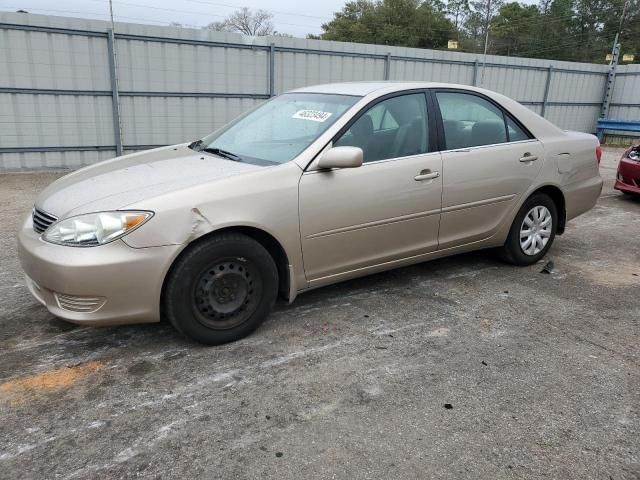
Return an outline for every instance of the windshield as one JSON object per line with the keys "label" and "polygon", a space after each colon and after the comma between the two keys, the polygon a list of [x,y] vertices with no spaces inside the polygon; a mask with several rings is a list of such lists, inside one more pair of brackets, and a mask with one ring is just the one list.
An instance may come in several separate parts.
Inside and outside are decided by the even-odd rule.
{"label": "windshield", "polygon": [[357,102],[360,97],[354,96],[305,93],[289,93],[277,97],[261,105],[222,129],[193,144],[191,148],[211,153],[233,160],[262,164],[278,164],[290,161],[303,151],[315,140],[349,108]]}

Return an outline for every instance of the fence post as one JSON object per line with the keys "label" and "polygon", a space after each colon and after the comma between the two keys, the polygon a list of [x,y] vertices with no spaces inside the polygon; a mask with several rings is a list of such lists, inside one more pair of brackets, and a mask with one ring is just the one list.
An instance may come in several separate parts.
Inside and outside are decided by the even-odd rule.
{"label": "fence post", "polygon": [[479,62],[477,58],[474,62],[473,81],[473,86],[476,86],[477,84],[477,77],[479,65]]}
{"label": "fence post", "polygon": [[271,42],[269,53],[269,96],[271,97],[275,96],[275,44]]}
{"label": "fence post", "polygon": [[600,118],[607,118],[608,116],[610,103],[613,91],[620,48],[620,43],[618,43],[618,33],[616,35],[612,52],[612,58],[608,74],[604,91]]}
{"label": "fence post", "polygon": [[547,106],[551,80],[552,77],[553,67],[551,64],[548,68],[543,100],[541,111],[541,116],[544,117],[545,115],[546,110]]}
{"label": "fence post", "polygon": [[121,124],[120,118],[119,97],[116,66],[115,37],[112,29],[108,29],[107,41],[108,49],[109,63],[110,79],[112,94],[112,111],[114,134],[116,150],[116,156],[120,156],[123,154]]}
{"label": "fence post", "polygon": [[389,80],[390,78],[390,72],[391,54],[389,51],[386,55],[385,59],[384,70],[384,80]]}

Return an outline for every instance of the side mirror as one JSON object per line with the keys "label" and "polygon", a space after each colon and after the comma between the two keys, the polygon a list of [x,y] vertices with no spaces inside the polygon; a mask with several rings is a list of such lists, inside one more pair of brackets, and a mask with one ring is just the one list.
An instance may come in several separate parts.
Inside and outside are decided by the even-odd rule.
{"label": "side mirror", "polygon": [[349,168],[353,168],[360,167],[363,163],[363,151],[360,147],[346,146],[340,146],[331,148],[323,153],[317,164],[317,169]]}

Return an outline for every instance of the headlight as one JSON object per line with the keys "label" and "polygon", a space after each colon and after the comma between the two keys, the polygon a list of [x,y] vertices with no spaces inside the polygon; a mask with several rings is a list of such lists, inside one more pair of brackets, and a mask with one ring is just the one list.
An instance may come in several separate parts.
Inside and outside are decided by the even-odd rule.
{"label": "headlight", "polygon": [[43,235],[43,239],[51,243],[72,246],[96,246],[111,242],[129,233],[140,226],[153,216],[153,212],[137,211],[116,211],[112,212],[103,212],[81,215],[61,220],[47,229]]}

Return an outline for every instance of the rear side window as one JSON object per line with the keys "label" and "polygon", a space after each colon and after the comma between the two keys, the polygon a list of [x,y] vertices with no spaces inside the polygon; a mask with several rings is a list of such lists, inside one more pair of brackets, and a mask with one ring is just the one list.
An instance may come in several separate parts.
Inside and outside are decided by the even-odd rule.
{"label": "rear side window", "polygon": [[502,143],[506,143],[508,139],[504,116],[501,110],[490,102],[478,96],[470,94],[453,92],[435,92],[442,118],[445,137],[445,145],[447,150],[461,148]]}
{"label": "rear side window", "polygon": [[377,103],[356,120],[352,126],[338,139],[334,142],[334,146],[357,146],[363,150],[365,162],[404,157],[426,153],[429,146],[429,138],[427,126],[427,109],[426,98],[423,92],[392,97]]}
{"label": "rear side window", "polygon": [[530,139],[529,135],[510,118],[507,115],[507,126],[509,138],[509,142],[522,141]]}

